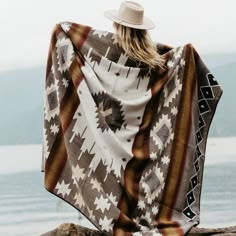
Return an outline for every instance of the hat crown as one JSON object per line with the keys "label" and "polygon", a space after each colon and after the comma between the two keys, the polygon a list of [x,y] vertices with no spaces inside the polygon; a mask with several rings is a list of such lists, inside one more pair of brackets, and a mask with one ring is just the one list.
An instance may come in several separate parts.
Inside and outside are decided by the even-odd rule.
{"label": "hat crown", "polygon": [[129,1],[125,1],[121,3],[118,13],[120,20],[126,21],[126,22],[139,25],[143,23],[144,12],[144,8],[139,4],[135,2]]}
{"label": "hat crown", "polygon": [[108,10],[104,12],[104,16],[113,21],[121,25],[132,28],[146,30],[155,28],[155,26],[154,22],[144,15],[144,10],[143,6],[133,1],[123,1],[121,4],[119,9]]}

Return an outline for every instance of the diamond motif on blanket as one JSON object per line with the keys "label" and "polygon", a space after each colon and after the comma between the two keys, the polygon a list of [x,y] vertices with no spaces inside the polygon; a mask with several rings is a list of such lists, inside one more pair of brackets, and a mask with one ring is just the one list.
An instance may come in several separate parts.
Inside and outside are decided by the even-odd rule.
{"label": "diamond motif on blanket", "polygon": [[191,205],[194,201],[195,203],[195,198],[193,192],[194,191],[192,191],[188,193],[187,196],[188,204]]}
{"label": "diamond motif on blanket", "polygon": [[210,86],[204,86],[200,88],[205,99],[213,99],[214,97],[212,90]]}
{"label": "diamond motif on blanket", "polygon": [[52,110],[54,110],[58,105],[57,93],[56,91],[52,91],[50,94],[49,93],[47,97],[48,101],[49,109]]}
{"label": "diamond motif on blanket", "polygon": [[183,212],[184,215],[190,219],[193,219],[194,218],[196,214],[194,213],[190,207],[187,207]]}
{"label": "diamond motif on blanket", "polygon": [[196,148],[196,153],[198,157],[199,158],[202,154],[198,146]]}
{"label": "diamond motif on blanket", "polygon": [[206,100],[204,99],[203,99],[199,101],[199,109],[201,114],[203,114],[210,111],[210,108]]}
{"label": "diamond motif on blanket", "polygon": [[151,133],[150,134],[155,144],[157,145],[160,152],[162,151],[164,147],[166,147],[168,143],[172,140],[174,135],[172,131],[171,121],[168,117],[168,115],[162,115],[161,119],[158,121],[151,131]]}
{"label": "diamond motif on blanket", "polygon": [[157,198],[161,191],[164,187],[164,179],[163,174],[160,169],[161,168],[155,167],[147,173],[145,175],[141,180],[142,186],[146,195],[145,197],[147,200],[148,204],[150,204]]}
{"label": "diamond motif on blanket", "polygon": [[57,81],[56,81],[48,87],[46,88],[45,95],[45,105],[44,103],[45,111],[45,119],[49,121],[50,123],[50,120],[59,114],[59,99],[58,92],[57,94],[58,88]]}
{"label": "diamond motif on blanket", "polygon": [[195,170],[197,173],[200,169],[199,164],[197,159],[195,163],[194,164]]}
{"label": "diamond motif on blanket", "polygon": [[195,176],[191,178],[192,188],[194,189],[197,185],[198,183],[198,179],[196,174]]}
{"label": "diamond motif on blanket", "polygon": [[199,130],[196,134],[197,142],[198,144],[201,143],[201,142],[203,139],[201,134]]}
{"label": "diamond motif on blanket", "polygon": [[198,122],[199,126],[199,130],[200,129],[205,126],[205,123],[201,115],[199,115],[199,124]]}
{"label": "diamond motif on blanket", "polygon": [[217,86],[218,84],[218,83],[215,79],[213,75],[214,74],[208,73],[207,76],[207,78],[211,86]]}
{"label": "diamond motif on blanket", "polygon": [[73,46],[70,40],[68,39],[62,38],[58,40],[56,45],[57,49],[56,48],[58,63],[58,70],[62,73],[66,71],[70,66],[72,62],[72,60],[74,56]]}

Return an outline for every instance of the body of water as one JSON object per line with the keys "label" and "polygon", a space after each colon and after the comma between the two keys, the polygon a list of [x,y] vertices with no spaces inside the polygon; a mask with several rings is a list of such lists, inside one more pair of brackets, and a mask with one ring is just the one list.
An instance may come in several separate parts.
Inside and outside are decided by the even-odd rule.
{"label": "body of water", "polygon": [[[41,146],[37,145],[26,146],[8,146],[0,147],[0,158],[1,162],[0,169],[0,235],[9,236],[37,236],[42,234],[55,228],[62,223],[67,222],[71,222],[89,227],[93,227],[89,221],[81,217],[77,211],[72,207],[45,190],[43,184],[43,173],[40,172]],[[208,145],[201,200],[201,222],[200,227],[222,227],[236,225],[236,151],[235,147],[236,143],[236,138],[209,139]]]}

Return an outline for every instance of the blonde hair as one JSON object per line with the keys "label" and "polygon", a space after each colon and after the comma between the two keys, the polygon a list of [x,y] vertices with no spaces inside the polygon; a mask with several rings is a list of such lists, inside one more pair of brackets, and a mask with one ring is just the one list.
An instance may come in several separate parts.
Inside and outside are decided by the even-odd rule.
{"label": "blonde hair", "polygon": [[162,69],[165,69],[165,58],[161,55],[158,53],[157,48],[153,41],[151,39],[147,31],[148,30],[144,30],[127,27],[120,24],[114,22],[113,25],[116,32],[117,40],[120,45],[130,58],[144,63],[148,65],[152,68],[156,68],[158,67]]}

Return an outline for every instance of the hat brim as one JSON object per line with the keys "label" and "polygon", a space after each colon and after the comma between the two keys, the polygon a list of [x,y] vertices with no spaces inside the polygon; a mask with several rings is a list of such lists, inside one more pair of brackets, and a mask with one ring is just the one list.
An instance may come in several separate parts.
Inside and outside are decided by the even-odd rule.
{"label": "hat brim", "polygon": [[104,16],[110,20],[117,23],[131,28],[140,29],[148,30],[149,29],[153,29],[155,28],[155,24],[148,18],[144,16],[143,19],[143,23],[141,24],[133,24],[125,21],[119,18],[117,10],[109,10],[104,12]]}

